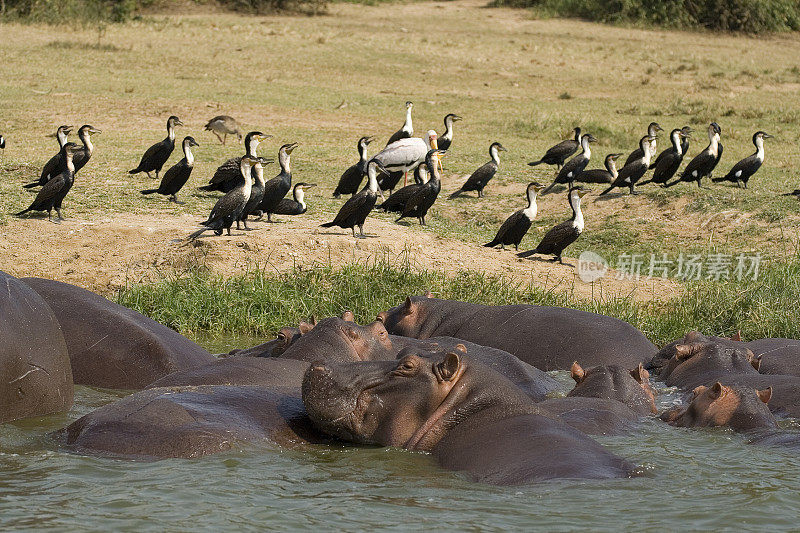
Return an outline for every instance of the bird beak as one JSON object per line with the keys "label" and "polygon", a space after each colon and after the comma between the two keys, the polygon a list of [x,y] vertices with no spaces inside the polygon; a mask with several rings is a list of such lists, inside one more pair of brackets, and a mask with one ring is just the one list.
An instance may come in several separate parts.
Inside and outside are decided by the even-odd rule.
{"label": "bird beak", "polygon": [[458,121],[462,120],[462,117],[457,115],[454,115],[452,118],[453,121]]}
{"label": "bird beak", "polygon": [[507,151],[507,149],[501,145],[497,147],[498,150],[503,151]]}
{"label": "bird beak", "polygon": [[534,191],[538,194],[540,192],[546,187],[542,185],[537,185],[533,187]]}
{"label": "bird beak", "polygon": [[175,121],[175,125],[180,126],[184,126],[184,125],[180,119],[179,119]]}
{"label": "bird beak", "polygon": [[374,140],[374,137],[372,136],[368,136],[370,137],[366,137],[364,141],[365,144],[368,145]]}
{"label": "bird beak", "polygon": [[769,134],[765,133],[761,136],[766,139],[767,138],[771,138],[775,137]]}
{"label": "bird beak", "polygon": [[581,198],[590,192],[592,192],[591,191],[587,189],[582,189],[584,190],[578,190],[577,193],[580,198]]}
{"label": "bird beak", "polygon": [[89,133],[94,134],[101,134],[102,132],[101,130],[94,128],[90,128],[89,131]]}
{"label": "bird beak", "polygon": [[376,164],[379,170],[384,174],[388,175],[390,174],[388,170],[380,163],[376,162]]}
{"label": "bird beak", "polygon": [[299,144],[295,142],[296,143],[293,143],[286,148],[286,152],[287,154],[291,154],[292,151],[299,146]]}
{"label": "bird beak", "polygon": [[269,134],[265,134],[260,136],[259,137],[259,142],[263,142],[273,137],[273,136]]}
{"label": "bird beak", "polygon": [[316,184],[307,183],[303,185],[303,188],[311,188],[316,186]]}

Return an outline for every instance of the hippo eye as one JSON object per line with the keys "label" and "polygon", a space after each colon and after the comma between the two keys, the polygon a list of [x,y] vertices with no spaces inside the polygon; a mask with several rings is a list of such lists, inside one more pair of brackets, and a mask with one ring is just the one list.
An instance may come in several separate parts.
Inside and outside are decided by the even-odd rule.
{"label": "hippo eye", "polygon": [[281,341],[285,341],[286,340],[286,336],[283,332],[279,332],[277,336],[277,339]]}
{"label": "hippo eye", "polygon": [[417,366],[413,360],[409,359],[404,361],[395,369],[395,373],[402,375],[407,375],[416,371],[417,370]]}

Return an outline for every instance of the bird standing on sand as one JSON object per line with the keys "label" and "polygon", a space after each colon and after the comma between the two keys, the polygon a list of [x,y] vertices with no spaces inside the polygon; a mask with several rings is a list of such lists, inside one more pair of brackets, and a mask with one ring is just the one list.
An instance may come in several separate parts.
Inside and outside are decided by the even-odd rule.
{"label": "bird standing on sand", "polygon": [[[227,135],[236,135],[239,142],[242,140],[242,135],[240,127],[235,119],[226,115],[220,115],[213,118],[205,125],[204,130],[213,132],[224,146],[226,142]],[[219,137],[221,133],[224,137]]]}
{"label": "bird standing on sand", "polygon": [[689,183],[693,181],[697,182],[699,188],[703,188],[701,181],[703,177],[710,176],[721,158],[723,151],[723,147],[720,142],[721,128],[716,122],[712,122],[708,128],[709,143],[707,147],[690,161],[679,178],[671,183],[665,184],[665,187],[671,187],[681,182],[685,182]]}
{"label": "bird standing on sand", "polygon": [[299,182],[293,186],[293,199],[283,198],[274,209],[273,213],[283,215],[297,215],[304,214],[307,210],[307,206],[305,202],[305,189],[311,188],[315,186],[315,184]]}
{"label": "bird standing on sand", "polygon": [[584,229],[584,218],[581,209],[581,198],[590,191],[579,187],[569,189],[568,196],[570,206],[573,212],[572,218],[555,226],[547,232],[539,244],[535,249],[517,254],[520,257],[527,257],[534,254],[539,254],[554,255],[553,262],[558,261],[563,264],[562,253],[568,246],[575,242],[582,233]]}
{"label": "bird standing on sand", "polygon": [[615,188],[625,186],[629,187],[631,195],[640,194],[635,190],[635,186],[649,168],[652,154],[651,149],[651,144],[652,138],[649,136],[643,136],[640,140],[641,157],[629,161],[623,168],[618,171],[617,177],[612,184],[598,196],[602,196],[608,193]]}
{"label": "bird standing on sand", "polygon": [[231,235],[231,225],[240,218],[250,196],[252,185],[251,166],[256,163],[256,159],[249,156],[243,156],[240,162],[240,170],[244,178],[243,182],[219,199],[213,207],[207,220],[202,223],[204,227],[188,236],[188,240],[194,240],[206,231],[213,230],[217,236],[222,235],[223,230],[227,230],[227,234]]}
{"label": "bird standing on sand", "polygon": [[181,160],[166,171],[158,188],[139,191],[145,195],[156,193],[169,196],[169,200],[177,204],[181,204],[177,198],[177,194],[188,180],[192,172],[194,163],[194,156],[191,148],[199,145],[192,136],[186,136],[182,142],[182,148],[184,156]]}
{"label": "bird standing on sand", "polygon": [[552,184],[542,191],[543,195],[547,193],[557,184],[568,184],[571,189],[574,182],[578,175],[582,173],[590,161],[591,155],[590,143],[598,141],[592,134],[586,134],[581,136],[580,144],[582,151],[563,165],[558,172]]}
{"label": "bird standing on sand", "polygon": [[54,208],[58,216],[58,223],[64,220],[61,210],[61,206],[64,199],[74,183],[74,172],[75,168],[73,162],[74,153],[81,148],[75,143],[68,142],[62,148],[62,153],[65,163],[61,171],[45,183],[30,206],[26,209],[16,214],[16,216],[20,216],[30,211],[47,211],[48,215],[48,220],[52,221],[51,213]]}
{"label": "bird standing on sand", "polygon": [[473,172],[462,186],[450,195],[451,199],[460,195],[461,193],[469,191],[477,191],[479,199],[483,197],[483,191],[488,183],[496,174],[499,168],[500,161],[499,156],[499,151],[508,151],[498,142],[494,142],[490,145],[489,152],[491,160],[483,165]]}
{"label": "bird standing on sand", "polygon": [[279,149],[278,160],[281,170],[277,176],[266,182],[263,197],[257,209],[267,216],[268,222],[272,222],[271,217],[277,204],[284,198],[291,188],[292,179],[291,158],[291,153],[299,146],[297,142],[285,144]]}
{"label": "bird standing on sand", "polygon": [[62,125],[57,128],[55,134],[59,147],[59,151],[47,161],[42,170],[39,179],[33,182],[23,185],[23,188],[29,189],[44,185],[50,178],[63,170],[65,163],[63,156],[63,146],[68,142],[68,136],[72,130],[72,126],[68,125]]}
{"label": "bird standing on sand", "polygon": [[404,184],[407,185],[407,173],[423,163],[427,154],[430,149],[438,149],[436,132],[430,129],[427,133],[428,141],[418,137],[403,138],[390,144],[372,158],[385,170],[387,175],[381,181],[381,189],[392,191],[395,187],[401,175],[405,175]]}
{"label": "bird standing on sand", "polygon": [[537,209],[536,195],[545,187],[534,181],[528,184],[526,190],[526,194],[528,205],[523,209],[518,210],[508,217],[501,226],[493,240],[483,246],[488,247],[494,247],[499,244],[503,250],[505,246],[513,244],[517,251],[521,241],[530,228],[537,214],[538,208]]}
{"label": "bird standing on sand", "polygon": [[421,225],[426,225],[425,217],[430,209],[437,199],[441,189],[441,181],[438,167],[441,157],[445,155],[445,150],[430,150],[426,156],[425,165],[428,170],[429,178],[427,182],[417,186],[419,187],[410,197],[403,207],[399,217],[394,222],[399,222],[402,218],[413,217],[418,218]]}
{"label": "bird standing on sand", "polygon": [[[207,191],[219,191],[225,193],[229,192],[243,182],[243,177],[240,169],[242,156],[230,158],[217,168],[213,176],[207,185],[199,187],[200,190]],[[244,143],[246,151],[245,155],[253,159],[258,158],[257,149],[260,144],[273,136],[258,131],[251,131],[245,137]]]}
{"label": "bird standing on sand", "polygon": [[736,183],[741,188],[747,189],[747,184],[749,180],[760,168],[764,161],[765,154],[763,140],[774,137],[762,131],[758,131],[753,136],[752,141],[756,148],[755,153],[737,162],[734,166],[725,176],[718,178],[712,178],[712,182],[730,181]]}
{"label": "bird standing on sand", "polygon": [[543,157],[540,160],[527,163],[530,166],[536,166],[540,164],[556,165],[558,171],[563,166],[565,161],[577,151],[581,146],[582,135],[580,126],[574,129],[574,138],[562,141],[548,149]]}
{"label": "bird standing on sand", "polygon": [[360,231],[359,238],[365,238],[363,227],[367,217],[374,207],[377,200],[378,191],[377,174],[379,171],[386,172],[380,163],[373,158],[368,164],[367,174],[368,176],[368,183],[367,187],[347,200],[342,206],[332,222],[321,224],[321,227],[330,227],[337,226],[345,229],[350,228],[353,233],[353,237],[356,237],[355,231],[355,227],[358,226]]}
{"label": "bird standing on sand", "polygon": [[671,146],[660,153],[655,162],[649,167],[654,169],[653,177],[649,180],[640,183],[641,186],[652,182],[662,186],[675,175],[681,164],[686,153],[684,146],[688,149],[688,139],[691,128],[686,127],[682,129],[674,129],[670,134]]}
{"label": "bird standing on sand", "polygon": [[159,173],[174,149],[175,139],[175,127],[184,125],[177,116],[170,116],[166,125],[168,135],[165,139],[155,144],[148,148],[142,157],[138,166],[127,173],[134,174],[144,172],[151,178],[150,172],[154,171],[156,180],[159,178]]}
{"label": "bird standing on sand", "polygon": [[365,136],[360,138],[357,144],[357,148],[359,155],[359,161],[347,169],[341,176],[336,188],[333,193],[333,198],[338,198],[343,194],[354,194],[357,192],[362,180],[366,176],[367,164],[367,147],[372,142],[373,138],[369,136]]}
{"label": "bird standing on sand", "polygon": [[245,230],[249,230],[247,223],[248,217],[256,211],[263,199],[265,191],[264,168],[267,164],[273,163],[275,159],[269,158],[258,157],[252,166],[251,173],[253,180],[250,196],[239,218],[236,222],[237,230],[240,229],[240,222],[244,224]]}

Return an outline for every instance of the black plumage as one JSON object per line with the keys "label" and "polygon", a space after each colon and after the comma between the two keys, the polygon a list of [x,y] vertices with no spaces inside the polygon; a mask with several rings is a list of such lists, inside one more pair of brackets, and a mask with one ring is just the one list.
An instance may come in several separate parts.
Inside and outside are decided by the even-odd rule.
{"label": "black plumage", "polygon": [[378,178],[378,182],[380,190],[389,192],[390,197],[394,195],[394,190],[397,186],[400,180],[405,176],[405,172],[401,171],[387,171]]}
{"label": "black plumage", "polygon": [[717,123],[713,122],[708,126],[709,145],[689,162],[678,179],[664,186],[670,187],[682,182],[697,182],[698,187],[702,187],[701,181],[703,177],[710,176],[713,170],[716,166],[722,154],[723,148],[720,142],[721,129]]}
{"label": "black plumage", "polygon": [[618,174],[615,162],[618,157],[622,155],[621,153],[613,153],[607,155],[604,161],[605,169],[593,169],[585,170],[579,174],[574,181],[585,183],[610,184],[615,180]]}
{"label": "black plumage", "polygon": [[683,129],[673,129],[670,135],[671,146],[660,153],[655,162],[649,166],[655,170],[651,179],[641,182],[640,185],[644,185],[652,182],[663,186],[667,181],[673,177],[681,165],[686,152],[683,150],[684,142],[688,149],[688,133],[685,133]]}
{"label": "black plumage", "polygon": [[581,135],[581,140],[580,145],[583,151],[568,161],[561,167],[552,184],[542,191],[542,194],[546,194],[557,184],[569,184],[571,187],[577,176],[581,174],[590,161],[591,155],[590,143],[596,142],[596,138],[590,134]]}
{"label": "black plumage", "polygon": [[454,198],[464,192],[471,191],[478,191],[478,198],[483,197],[483,191],[490,180],[494,177],[498,170],[500,161],[498,151],[507,151],[499,142],[495,142],[490,145],[489,151],[491,160],[474,171],[460,188],[450,195],[450,198]]}
{"label": "black plumage", "polygon": [[418,218],[421,225],[426,225],[425,218],[429,210],[437,199],[441,189],[441,182],[437,166],[439,159],[445,152],[444,150],[435,149],[428,152],[426,156],[425,162],[430,178],[426,183],[419,185],[405,204],[396,222],[404,218],[413,217]]}
{"label": "black plumage", "polygon": [[188,180],[192,172],[194,163],[194,156],[190,147],[200,146],[192,136],[186,136],[182,142],[182,148],[184,156],[180,161],[168,169],[164,174],[158,188],[139,191],[146,195],[156,193],[169,196],[169,200],[176,203],[180,203],[177,198],[177,194]]}
{"label": "black plumage", "polygon": [[758,131],[753,136],[752,141],[756,148],[755,153],[737,162],[731,170],[724,176],[720,178],[712,178],[712,182],[730,181],[736,183],[740,187],[747,188],[747,184],[749,180],[759,169],[763,163],[765,154],[764,151],[763,140],[772,136],[762,131]]}
{"label": "black plumage", "polygon": [[88,124],[79,127],[78,136],[82,143],[82,146],[75,153],[73,157],[73,162],[76,174],[88,163],[93,153],[94,148],[91,139],[91,135],[103,133],[100,130]]}
{"label": "black plumage", "polygon": [[[238,186],[243,182],[243,177],[240,170],[242,156],[230,158],[217,168],[214,175],[207,185],[199,187],[200,190],[211,192],[216,191],[226,193]],[[246,151],[244,155],[253,159],[257,159],[257,148],[260,143],[272,137],[259,131],[251,131],[245,137],[244,143]]]}
{"label": "black plumage", "polygon": [[225,229],[230,236],[232,224],[240,218],[250,196],[252,185],[251,166],[256,163],[256,159],[245,155],[240,162],[240,170],[244,179],[239,185],[227,193],[217,201],[206,221],[201,224],[205,227],[191,234],[187,239],[192,240],[197,238],[206,231],[213,230],[216,235],[221,235]]}
{"label": "black plumage", "polygon": [[372,142],[373,138],[369,136],[365,136],[360,138],[357,144],[357,148],[359,155],[359,161],[347,169],[341,176],[336,188],[333,193],[333,198],[338,198],[343,194],[355,194],[359,189],[361,182],[366,175],[367,157],[367,147]]}
{"label": "black plumage", "polygon": [[65,163],[63,156],[63,147],[67,142],[68,136],[71,132],[72,126],[66,125],[62,125],[57,128],[55,136],[59,145],[59,151],[47,161],[43,168],[39,179],[33,182],[23,185],[24,188],[28,189],[44,185],[50,178],[63,170]]}
{"label": "black plumage", "polygon": [[291,188],[292,174],[290,156],[292,152],[298,145],[298,143],[291,143],[280,146],[278,160],[282,171],[274,178],[265,183],[265,187],[264,196],[258,207],[262,214],[266,214],[269,222],[271,222],[271,216],[279,202],[284,198]]}
{"label": "black plumage", "polygon": [[528,204],[525,208],[518,210],[508,217],[501,226],[493,240],[485,244],[486,247],[494,247],[499,245],[504,249],[506,245],[513,245],[517,251],[523,238],[530,228],[536,216],[537,212],[536,196],[544,187],[535,181],[528,184],[526,191],[526,195]]}
{"label": "black plumage", "polygon": [[642,178],[649,168],[651,156],[651,136],[645,136],[640,139],[640,143],[641,156],[631,161],[619,170],[616,178],[607,189],[601,192],[599,196],[603,196],[615,188],[628,186],[631,194],[639,194],[635,189],[636,184]]}
{"label": "black plumage", "polygon": [[27,209],[17,213],[17,217],[31,211],[47,211],[49,220],[52,220],[51,215],[52,210],[55,209],[58,216],[58,221],[64,220],[61,210],[62,202],[70,190],[74,182],[74,173],[73,156],[76,151],[80,149],[78,145],[70,142],[65,144],[62,148],[62,154],[65,164],[63,169],[44,184],[34,200]]}
{"label": "black plumage", "polygon": [[377,176],[378,171],[385,171],[381,164],[373,159],[368,162],[368,185],[365,189],[354,195],[343,204],[333,221],[321,225],[321,227],[331,227],[336,226],[347,229],[348,228],[352,229],[353,237],[356,237],[355,231],[355,227],[358,226],[360,231],[360,237],[364,239],[363,227],[367,217],[374,207],[377,200],[378,191]]}
{"label": "black plumage", "polygon": [[293,188],[293,198],[291,199],[285,198],[280,201],[273,211],[274,214],[287,215],[297,215],[304,214],[307,210],[307,206],[305,202],[305,189],[316,186],[314,184],[302,182],[297,182]]}
{"label": "black plumage", "polygon": [[534,254],[554,255],[553,261],[558,261],[563,263],[562,256],[564,250],[570,245],[575,242],[582,233],[584,228],[584,220],[580,205],[582,197],[590,191],[580,188],[574,188],[569,190],[568,195],[569,202],[573,212],[572,218],[555,226],[548,231],[535,249],[517,254],[520,257],[527,257]]}
{"label": "black plumage", "polygon": [[427,182],[422,177],[422,170],[426,165],[419,165],[414,172],[415,183],[406,186],[391,194],[382,204],[375,207],[376,210],[380,210],[387,212],[402,213],[408,200]]}
{"label": "black plumage", "polygon": [[453,122],[463,120],[460,116],[450,113],[444,117],[445,132],[437,138],[437,148],[444,151],[449,150],[451,146],[453,138]]}
{"label": "black plumage", "polygon": [[[654,155],[657,150],[656,140],[658,132],[664,131],[662,127],[656,122],[651,122],[648,127],[647,136],[651,138],[650,144],[651,150],[651,154]],[[642,158],[643,154],[641,146],[632,151],[629,155],[624,164],[623,167],[636,160]]]}
{"label": "black plumage", "polygon": [[413,125],[411,117],[411,111],[413,107],[413,103],[407,100],[406,105],[406,116],[405,121],[401,129],[394,133],[389,139],[386,146],[401,139],[406,138],[413,136]]}
{"label": "black plumage", "polygon": [[240,229],[240,222],[244,224],[244,229],[249,230],[247,223],[248,217],[257,211],[263,199],[265,191],[264,169],[265,165],[273,163],[275,159],[259,157],[256,158],[251,170],[251,174],[253,178],[253,182],[249,198],[239,218],[236,222],[237,230]]}
{"label": "black plumage", "polygon": [[145,172],[150,177],[150,172],[155,171],[155,178],[158,179],[159,173],[173,151],[175,142],[175,127],[184,125],[177,116],[170,116],[167,122],[167,130],[168,134],[166,138],[148,148],[142,157],[139,165],[135,168],[129,171],[129,174],[135,174],[141,172]]}
{"label": "black plumage", "polygon": [[581,146],[581,128],[577,127],[574,130],[574,138],[562,141],[548,149],[545,154],[540,160],[527,163],[532,167],[540,164],[556,165],[559,169],[569,157],[573,155]]}
{"label": "black plumage", "polygon": [[4,150],[6,146],[6,141],[5,137],[1,134],[0,135],[0,150]]}

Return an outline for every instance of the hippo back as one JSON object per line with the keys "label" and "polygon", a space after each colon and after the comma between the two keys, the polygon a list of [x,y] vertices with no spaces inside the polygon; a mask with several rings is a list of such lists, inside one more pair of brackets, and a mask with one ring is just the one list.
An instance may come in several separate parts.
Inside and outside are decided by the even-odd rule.
{"label": "hippo back", "polygon": [[298,360],[272,357],[267,358],[259,357],[232,357],[215,361],[199,366],[172,373],[150,384],[147,388],[178,386],[222,385],[287,387],[299,390],[302,384],[304,374],[308,366],[307,362]]}

